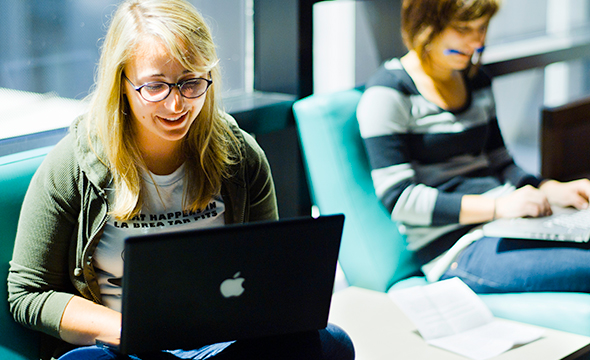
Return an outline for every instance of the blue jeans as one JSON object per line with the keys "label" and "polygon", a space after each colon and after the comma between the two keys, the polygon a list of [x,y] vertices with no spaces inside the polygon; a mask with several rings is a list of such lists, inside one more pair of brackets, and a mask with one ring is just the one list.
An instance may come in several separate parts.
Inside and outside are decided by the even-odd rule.
{"label": "blue jeans", "polygon": [[459,256],[455,265],[445,272],[441,279],[447,279],[453,277],[459,277],[477,293],[488,293],[550,291],[583,292],[590,292],[590,243],[581,244],[577,243],[493,238],[485,237],[468,246]]}
{"label": "blue jeans", "polygon": [[58,360],[146,360],[209,359],[218,360],[241,359],[303,359],[350,360],[354,359],[354,349],[351,341],[347,334],[337,326],[331,324],[323,330],[265,338],[222,343],[206,346],[196,350],[183,350],[165,351],[139,355],[120,355],[107,348],[100,346],[88,346],[75,349],[61,356]]}

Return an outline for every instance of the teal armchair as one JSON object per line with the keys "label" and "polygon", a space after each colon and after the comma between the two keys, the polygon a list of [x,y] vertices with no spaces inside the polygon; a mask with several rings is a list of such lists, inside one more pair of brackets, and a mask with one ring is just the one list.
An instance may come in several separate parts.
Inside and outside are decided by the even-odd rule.
{"label": "teal armchair", "polygon": [[39,359],[40,337],[37,332],[27,329],[16,323],[9,312],[6,279],[14,245],[17,224],[23,199],[32,176],[40,164],[50,148],[48,147],[0,157],[0,277],[4,280],[4,285],[0,287],[0,297],[2,304],[0,311],[0,360],[20,360]]}
{"label": "teal armchair", "polygon": [[320,210],[322,214],[343,212],[346,217],[339,261],[349,283],[366,288],[385,292],[397,281],[407,277],[419,271],[419,265],[412,252],[407,250],[404,238],[375,194],[370,175],[370,169],[354,112],[362,92],[353,90],[332,95],[320,96],[313,96],[295,103],[294,112],[299,133],[312,201]]}
{"label": "teal armchair", "polygon": [[[362,93],[354,89],[335,93],[312,95],[294,103],[293,110],[298,130],[312,203],[318,207],[321,214],[344,213],[346,217],[339,261],[347,281],[351,285],[384,292],[394,289],[427,284],[425,278],[419,275],[419,264],[412,251],[406,250],[406,243],[387,211],[376,197],[370,175],[370,168],[360,134],[356,116],[356,107]],[[582,293],[516,293],[479,295],[496,316],[575,333],[590,336],[590,294]]]}

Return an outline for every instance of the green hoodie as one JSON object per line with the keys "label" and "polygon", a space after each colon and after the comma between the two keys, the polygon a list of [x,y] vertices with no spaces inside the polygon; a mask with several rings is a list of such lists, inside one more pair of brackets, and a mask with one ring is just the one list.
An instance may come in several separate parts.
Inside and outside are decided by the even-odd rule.
{"label": "green hoodie", "polygon": [[[93,138],[94,150],[90,148],[85,119],[81,118],[72,123],[69,134],[57,144],[47,156],[32,179],[21,210],[13,256],[8,274],[8,287],[10,310],[16,321],[27,327],[59,338],[59,328],[62,315],[67,304],[74,294],[101,303],[100,292],[93,266],[92,257],[107,219],[109,207],[104,189],[112,181],[109,169],[100,161],[95,152],[102,151]],[[274,187],[268,162],[263,151],[250,135],[239,129],[234,119],[227,115],[225,119],[238,139],[242,157],[241,161],[230,169],[230,177],[223,181],[221,194],[226,205],[225,224],[279,219]]]}

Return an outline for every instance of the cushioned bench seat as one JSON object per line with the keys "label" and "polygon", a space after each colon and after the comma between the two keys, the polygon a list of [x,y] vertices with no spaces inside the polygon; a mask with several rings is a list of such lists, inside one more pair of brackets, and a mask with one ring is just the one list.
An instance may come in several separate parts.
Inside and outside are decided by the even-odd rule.
{"label": "cushioned bench seat", "polygon": [[6,280],[8,272],[9,262],[11,260],[19,214],[24,196],[31,178],[37,168],[51,147],[47,147],[1,157],[0,158],[0,275],[5,285],[0,287],[0,298],[3,302],[0,312],[0,359],[20,360],[29,359],[39,359],[39,333],[29,330],[16,323],[10,314],[7,299],[7,291]]}

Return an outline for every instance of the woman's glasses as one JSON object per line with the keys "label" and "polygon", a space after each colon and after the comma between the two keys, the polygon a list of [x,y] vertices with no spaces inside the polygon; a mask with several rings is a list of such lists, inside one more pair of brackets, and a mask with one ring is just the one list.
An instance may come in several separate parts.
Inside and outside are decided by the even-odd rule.
{"label": "woman's glasses", "polygon": [[201,78],[193,78],[174,83],[169,83],[160,81],[156,82],[151,82],[138,86],[134,85],[124,73],[123,76],[141,96],[144,99],[149,102],[158,102],[167,98],[174,87],[178,87],[181,95],[186,98],[193,99],[197,98],[206,93],[213,81],[209,79]]}

